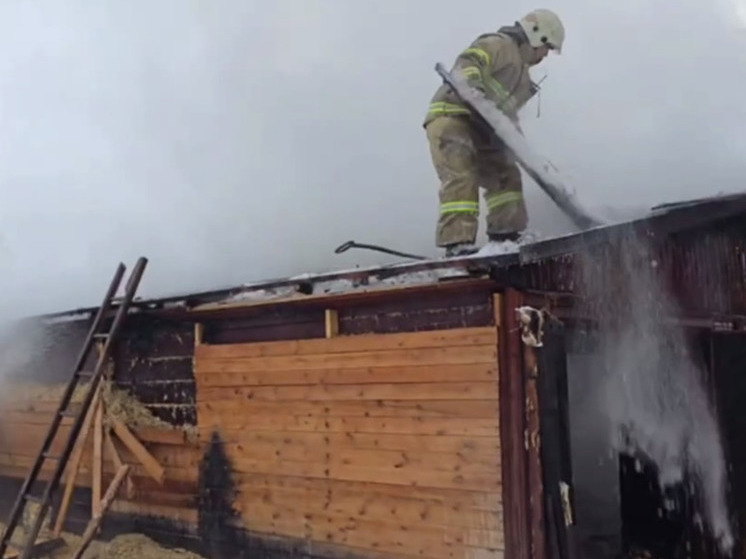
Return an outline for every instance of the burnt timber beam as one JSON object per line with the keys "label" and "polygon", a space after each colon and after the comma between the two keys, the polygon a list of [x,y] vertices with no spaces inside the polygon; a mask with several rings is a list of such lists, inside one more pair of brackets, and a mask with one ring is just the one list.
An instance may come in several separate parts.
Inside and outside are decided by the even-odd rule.
{"label": "burnt timber beam", "polygon": [[538,367],[537,357],[535,348],[523,344],[523,381],[525,385],[526,442],[527,456],[528,488],[530,536],[532,548],[532,559],[547,559],[546,548],[544,504],[544,479],[542,465],[543,436],[542,427],[542,411],[539,396]]}
{"label": "burnt timber beam", "polygon": [[543,327],[542,346],[536,348],[526,347],[526,351],[533,355],[533,370],[536,379],[540,440],[540,456],[542,466],[543,498],[546,531],[545,544],[552,551],[547,556],[558,559],[574,559],[577,555],[574,539],[575,510],[571,452],[569,414],[569,394],[567,372],[565,330],[563,324],[551,314],[547,314]]}
{"label": "burnt timber beam", "polygon": [[528,494],[527,457],[525,442],[526,417],[525,412],[525,385],[523,379],[522,353],[518,322],[515,309],[523,305],[523,295],[514,289],[506,289],[503,295],[500,308],[496,310],[496,321],[499,325],[499,360],[501,364],[501,372],[499,378],[500,404],[500,430],[503,471],[503,497],[506,557],[513,559],[531,559],[529,504]]}

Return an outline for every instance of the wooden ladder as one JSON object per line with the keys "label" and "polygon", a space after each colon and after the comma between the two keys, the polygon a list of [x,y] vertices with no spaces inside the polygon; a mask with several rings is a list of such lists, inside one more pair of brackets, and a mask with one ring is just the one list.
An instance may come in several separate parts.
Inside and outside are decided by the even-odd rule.
{"label": "wooden ladder", "polygon": [[[32,552],[44,518],[57,489],[97,389],[113,344],[131,305],[148,261],[142,256],[137,262],[127,282],[123,298],[114,301],[126,269],[124,264],[120,262],[102,303],[97,312],[75,364],[71,378],[62,397],[42,446],[17,496],[0,542],[0,558],[4,557],[9,545],[20,550],[19,559],[29,559]],[[28,502],[39,504],[39,510],[33,525],[25,536],[24,544],[19,547],[11,543],[11,539],[22,518],[25,507]],[[61,454],[55,455],[49,452],[63,418],[75,418]],[[41,495],[35,495],[32,491],[46,459],[56,464],[51,477]],[[75,410],[68,407],[79,381],[90,381],[81,406]],[[95,346],[95,342],[102,342],[103,346],[93,371],[82,370]],[[108,332],[103,327],[116,302],[118,307]]]}

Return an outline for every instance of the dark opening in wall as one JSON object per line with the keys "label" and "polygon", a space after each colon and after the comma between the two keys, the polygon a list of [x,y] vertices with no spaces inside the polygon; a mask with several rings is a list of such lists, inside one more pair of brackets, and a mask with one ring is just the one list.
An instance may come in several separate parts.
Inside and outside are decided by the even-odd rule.
{"label": "dark opening in wall", "polygon": [[582,346],[574,342],[568,357],[568,372],[570,435],[576,515],[576,529],[577,547],[580,559],[608,559],[617,558],[621,550],[621,519],[619,489],[619,467],[617,455],[611,450],[610,441],[611,425],[603,405],[602,390],[601,358],[594,352],[594,345],[591,339],[584,339]]}
{"label": "dark opening in wall", "polygon": [[714,333],[710,340],[711,361],[713,371],[712,375],[718,408],[718,412],[726,458],[728,462],[728,503],[736,540],[733,557],[743,557],[746,552],[746,538],[742,528],[746,525],[746,335],[742,334]]}
{"label": "dark opening in wall", "polygon": [[658,559],[676,559],[688,557],[704,557],[694,552],[698,541],[697,535],[694,530],[695,512],[692,494],[686,484],[678,484],[665,490],[660,487],[657,468],[643,457],[623,454],[619,456],[622,533],[623,551],[627,557],[641,557],[649,554]]}
{"label": "dark opening in wall", "polygon": [[[658,469],[646,456],[621,454],[612,449],[612,441],[616,428],[612,423],[605,408],[609,395],[604,393],[603,359],[599,353],[592,330],[574,332],[568,355],[568,367],[573,478],[576,498],[576,532],[579,556],[583,559],[617,558],[621,556],[636,557],[715,559],[723,556],[703,525],[702,513],[704,505],[701,494],[690,477],[680,484],[662,489],[659,482]],[[728,508],[743,524],[746,514],[746,428],[746,344],[746,336],[712,335],[706,330],[688,330],[685,339],[702,374],[706,390],[716,407],[728,466]],[[744,544],[740,537],[733,556],[743,556]],[[734,534],[739,535],[736,518],[732,518]]]}

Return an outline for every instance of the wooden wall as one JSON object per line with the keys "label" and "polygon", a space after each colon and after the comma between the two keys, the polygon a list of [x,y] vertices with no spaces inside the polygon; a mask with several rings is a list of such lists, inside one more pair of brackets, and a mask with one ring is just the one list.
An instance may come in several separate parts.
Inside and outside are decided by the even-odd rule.
{"label": "wooden wall", "polygon": [[[198,441],[190,440],[184,430],[148,427],[132,428],[133,433],[164,468],[164,477],[162,485],[153,480],[134,455],[114,437],[114,443],[123,461],[133,466],[132,482],[134,493],[122,491],[111,510],[135,514],[161,516],[183,523],[196,524],[197,515],[194,505],[196,497],[199,463],[201,455]],[[64,389],[63,384],[49,385],[5,381],[0,396],[0,476],[25,478],[43,442]],[[91,488],[93,476],[93,435],[87,439],[76,483],[77,487]],[[59,453],[72,425],[72,418],[65,418],[52,447],[53,454]],[[105,488],[114,476],[115,468],[110,455],[104,447],[103,462],[103,484]],[[43,467],[41,479],[47,481],[55,464],[48,460]],[[72,524],[81,525],[88,519],[71,517]],[[90,501],[76,505],[85,505],[81,509],[90,511]]]}
{"label": "wooden wall", "polygon": [[[143,532],[160,540],[195,549],[214,558],[259,556],[277,559],[293,557],[502,557],[504,548],[502,502],[496,315],[491,282],[486,280],[397,288],[382,292],[315,298],[197,312],[167,311],[130,316],[113,353],[113,383],[163,423],[131,429],[164,468],[164,483],[156,483],[134,456],[117,441],[117,450],[134,468],[134,494],[122,491],[104,525]],[[17,489],[8,489],[25,476],[39,448],[87,330],[87,320],[54,324],[44,336],[45,349],[20,362],[6,378],[0,400],[0,491],[9,506]],[[91,515],[93,437],[88,438],[66,529],[81,530]],[[113,476],[114,464],[104,447],[104,487]],[[334,329],[324,322],[330,301],[336,309]],[[202,323],[195,340],[194,320]],[[190,441],[183,431],[197,432]],[[224,471],[231,481],[223,486]]]}
{"label": "wooden wall", "polygon": [[[156,516],[183,525],[196,526],[199,468],[202,452],[196,437],[186,435],[196,422],[195,395],[192,361],[194,347],[193,324],[162,320],[149,316],[133,315],[128,318],[112,353],[113,386],[130,398],[117,400],[119,409],[129,410],[131,401],[137,411],[135,424],[128,421],[133,433],[164,469],[164,482],[159,483],[149,475],[135,457],[116,437],[112,437],[117,450],[124,461],[133,465],[132,487],[129,493],[122,491],[110,510],[137,516]],[[0,477],[20,479],[25,478],[43,442],[89,327],[89,321],[84,319],[45,325],[27,325],[8,338],[0,349],[0,373],[3,377],[0,395]],[[83,527],[91,515],[90,491],[75,491],[66,527],[71,529]],[[77,488],[92,487],[93,436],[89,434],[77,479]],[[105,489],[115,470],[111,455],[104,445],[102,481]],[[66,417],[52,447],[57,450],[66,438],[73,420]],[[41,478],[47,480],[54,464],[47,460]],[[93,369],[97,354],[94,349],[84,368]]]}
{"label": "wooden wall", "polygon": [[497,327],[489,325],[411,332],[365,334],[302,340],[198,345],[194,352],[199,435],[205,443],[217,431],[223,439],[237,492],[232,506],[240,513],[241,526],[254,533],[303,539],[310,545],[330,545],[351,553],[391,557],[450,558],[501,557],[504,549],[498,392]]}

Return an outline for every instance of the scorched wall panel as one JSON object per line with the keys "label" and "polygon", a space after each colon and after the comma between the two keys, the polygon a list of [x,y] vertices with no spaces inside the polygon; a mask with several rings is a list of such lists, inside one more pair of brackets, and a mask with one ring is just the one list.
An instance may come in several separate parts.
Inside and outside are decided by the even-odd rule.
{"label": "scorched wall panel", "polygon": [[158,320],[146,315],[131,315],[127,320],[120,338],[114,348],[112,358],[115,364],[114,381],[118,387],[125,390],[144,405],[149,413],[163,421],[176,426],[194,425],[196,421],[192,364],[194,341],[193,324],[173,321]]}
{"label": "scorched wall panel", "polygon": [[204,443],[217,432],[224,443],[236,491],[233,506],[240,515],[240,525],[252,533],[303,540],[312,549],[315,544],[362,556],[378,554],[389,557],[464,558],[502,555],[503,541],[496,326],[410,333],[372,334],[321,339],[220,345],[199,345],[195,351],[198,427]]}

